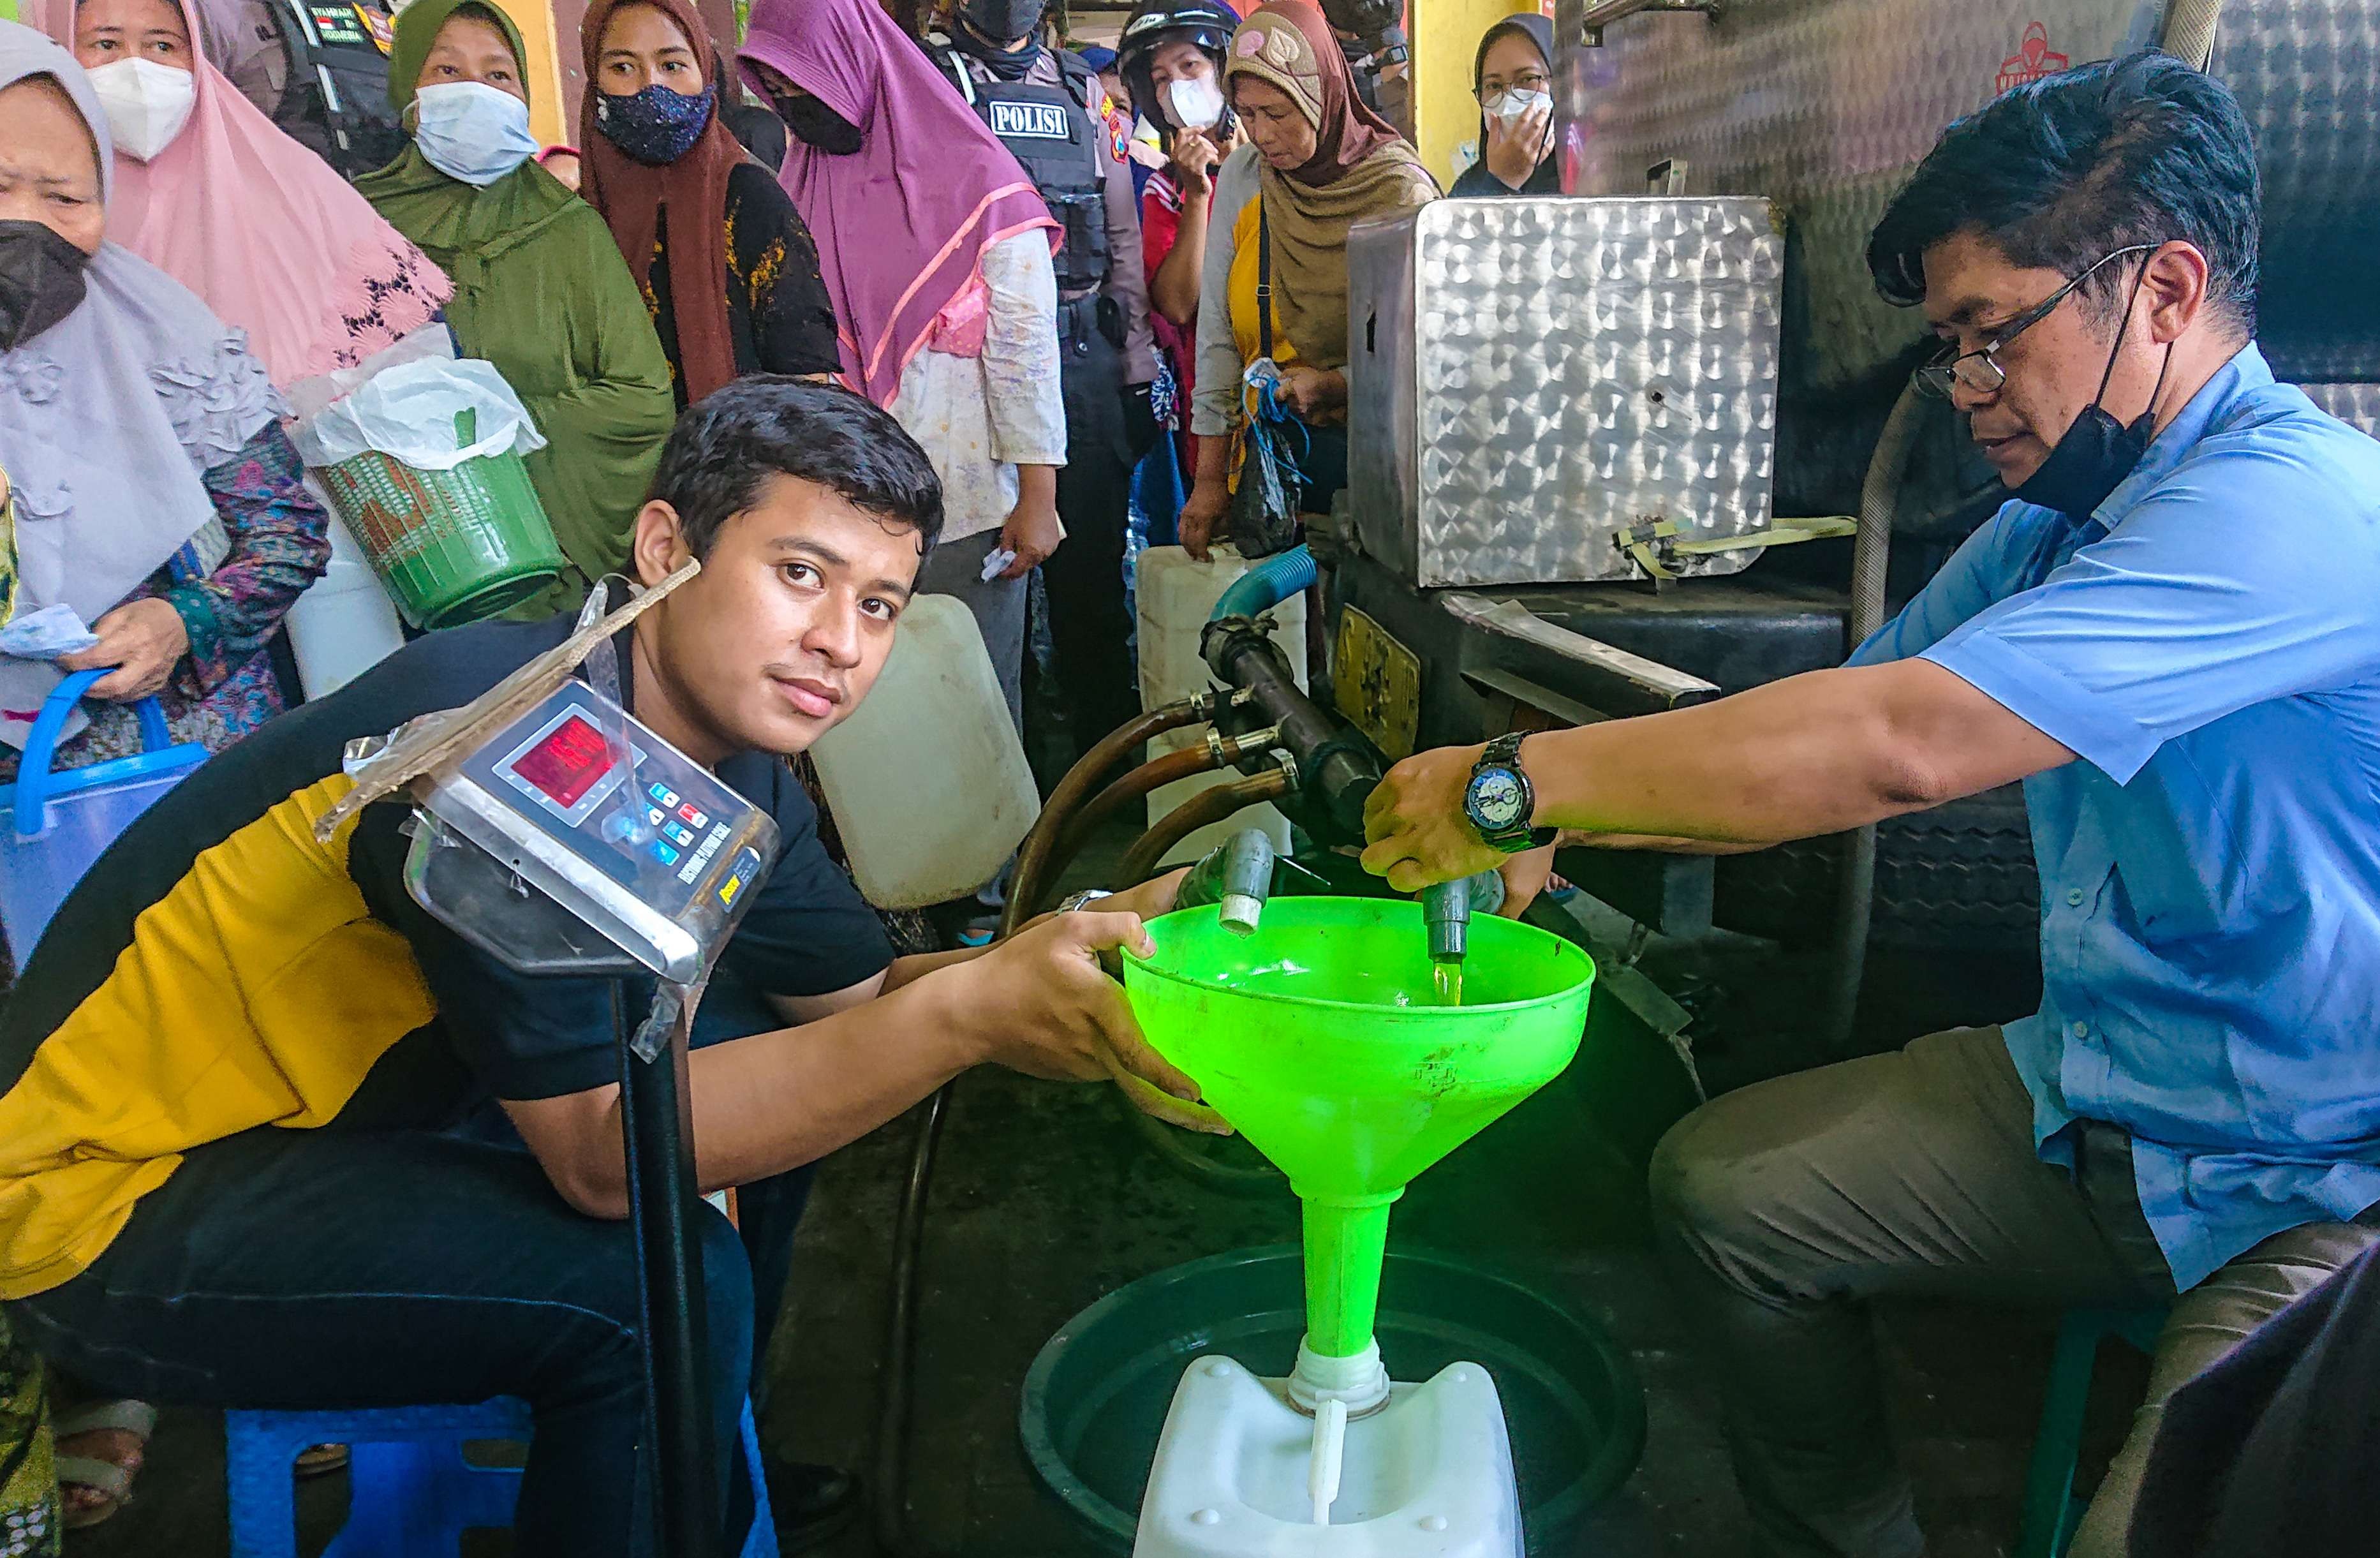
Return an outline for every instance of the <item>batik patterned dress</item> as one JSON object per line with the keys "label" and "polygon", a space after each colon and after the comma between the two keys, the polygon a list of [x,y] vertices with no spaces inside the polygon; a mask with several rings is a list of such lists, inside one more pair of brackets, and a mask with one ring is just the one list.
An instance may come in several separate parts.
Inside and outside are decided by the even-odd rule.
{"label": "batik patterned dress", "polygon": [[13,1335],[5,1308],[0,1310],[0,1558],[59,1558],[61,1530],[52,1435],[42,1366],[38,1356]]}

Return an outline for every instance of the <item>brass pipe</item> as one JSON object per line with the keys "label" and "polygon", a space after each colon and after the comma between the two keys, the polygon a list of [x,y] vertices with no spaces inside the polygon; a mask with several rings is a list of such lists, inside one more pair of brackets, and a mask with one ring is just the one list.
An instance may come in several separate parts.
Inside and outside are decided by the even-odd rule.
{"label": "brass pipe", "polygon": [[1118,882],[1128,887],[1148,878],[1167,853],[1196,829],[1227,819],[1246,807],[1281,798],[1288,793],[1294,781],[1294,765],[1287,762],[1261,773],[1202,790],[1150,827],[1133,846],[1119,869]]}
{"label": "brass pipe", "polygon": [[1168,785],[1224,767],[1222,755],[1211,742],[1162,755],[1118,778],[1076,811],[1063,834],[1054,870],[1062,874],[1064,858],[1071,858],[1098,826],[1130,804]]}
{"label": "brass pipe", "polygon": [[1068,819],[1103,776],[1135,749],[1160,735],[1211,719],[1228,695],[1209,692],[1148,711],[1104,737],[1070,769],[1052,793],[1020,848],[999,931],[1003,938],[1033,916],[1053,873],[1048,867]]}
{"label": "brass pipe", "polygon": [[1079,810],[1066,827],[1050,873],[1058,876],[1099,824],[1126,806],[1174,782],[1233,765],[1271,749],[1281,741],[1281,728],[1276,725],[1238,736],[1227,736],[1210,728],[1203,748],[1193,748],[1155,759],[1110,785]]}

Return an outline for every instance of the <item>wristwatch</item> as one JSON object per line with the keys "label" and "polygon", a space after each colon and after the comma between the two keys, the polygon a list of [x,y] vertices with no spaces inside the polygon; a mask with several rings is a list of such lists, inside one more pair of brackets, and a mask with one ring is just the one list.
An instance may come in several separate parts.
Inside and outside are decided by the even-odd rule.
{"label": "wristwatch", "polygon": [[1520,765],[1519,751],[1526,733],[1509,733],[1489,742],[1473,770],[1463,801],[1466,818],[1484,842],[1506,853],[1515,854],[1554,843],[1559,831],[1553,828],[1533,828],[1530,823],[1536,804],[1532,785]]}

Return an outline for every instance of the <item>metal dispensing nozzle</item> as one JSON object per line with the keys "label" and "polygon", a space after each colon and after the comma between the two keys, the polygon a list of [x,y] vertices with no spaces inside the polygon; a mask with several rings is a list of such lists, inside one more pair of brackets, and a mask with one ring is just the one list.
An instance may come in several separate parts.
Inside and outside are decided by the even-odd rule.
{"label": "metal dispensing nozzle", "polygon": [[1434,964],[1462,963],[1466,956],[1468,926],[1472,908],[1470,879],[1457,879],[1426,889],[1420,896],[1428,936],[1430,959]]}
{"label": "metal dispensing nozzle", "polygon": [[1460,964],[1466,958],[1468,925],[1474,913],[1494,914],[1505,902],[1505,884],[1500,872],[1490,870],[1427,888],[1420,898],[1427,929],[1431,961],[1439,964]]}
{"label": "metal dispensing nozzle", "polygon": [[1254,934],[1271,890],[1276,856],[1272,840],[1265,831],[1250,828],[1236,834],[1229,842],[1203,858],[1185,879],[1176,901],[1179,907],[1188,907],[1210,902],[1218,903],[1221,924],[1241,937]]}

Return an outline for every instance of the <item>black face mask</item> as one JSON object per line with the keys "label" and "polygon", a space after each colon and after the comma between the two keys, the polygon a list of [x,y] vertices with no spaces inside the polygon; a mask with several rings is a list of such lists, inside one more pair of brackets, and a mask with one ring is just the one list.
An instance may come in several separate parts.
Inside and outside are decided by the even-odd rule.
{"label": "black face mask", "polygon": [[1031,37],[1046,8],[1046,0],[966,0],[961,11],[965,20],[982,36],[997,43],[1011,43]]}
{"label": "black face mask", "polygon": [[792,135],[812,149],[832,155],[851,155],[860,151],[863,142],[862,132],[814,96],[777,97],[777,110]]}
{"label": "black face mask", "polygon": [[0,220],[0,351],[9,350],[42,335],[71,314],[85,298],[88,254],[46,225],[28,220]]}
{"label": "black face mask", "polygon": [[2083,409],[2052,449],[2042,466],[2013,492],[2017,499],[2058,511],[2078,524],[2086,519],[2140,464],[2154,436],[2154,406],[2170,363],[2170,344],[2152,393],[2150,408],[2128,426],[2119,423],[2102,405],[2145,271],[2144,265],[2127,301],[2125,319],[2111,347],[2108,363],[2092,404]]}

